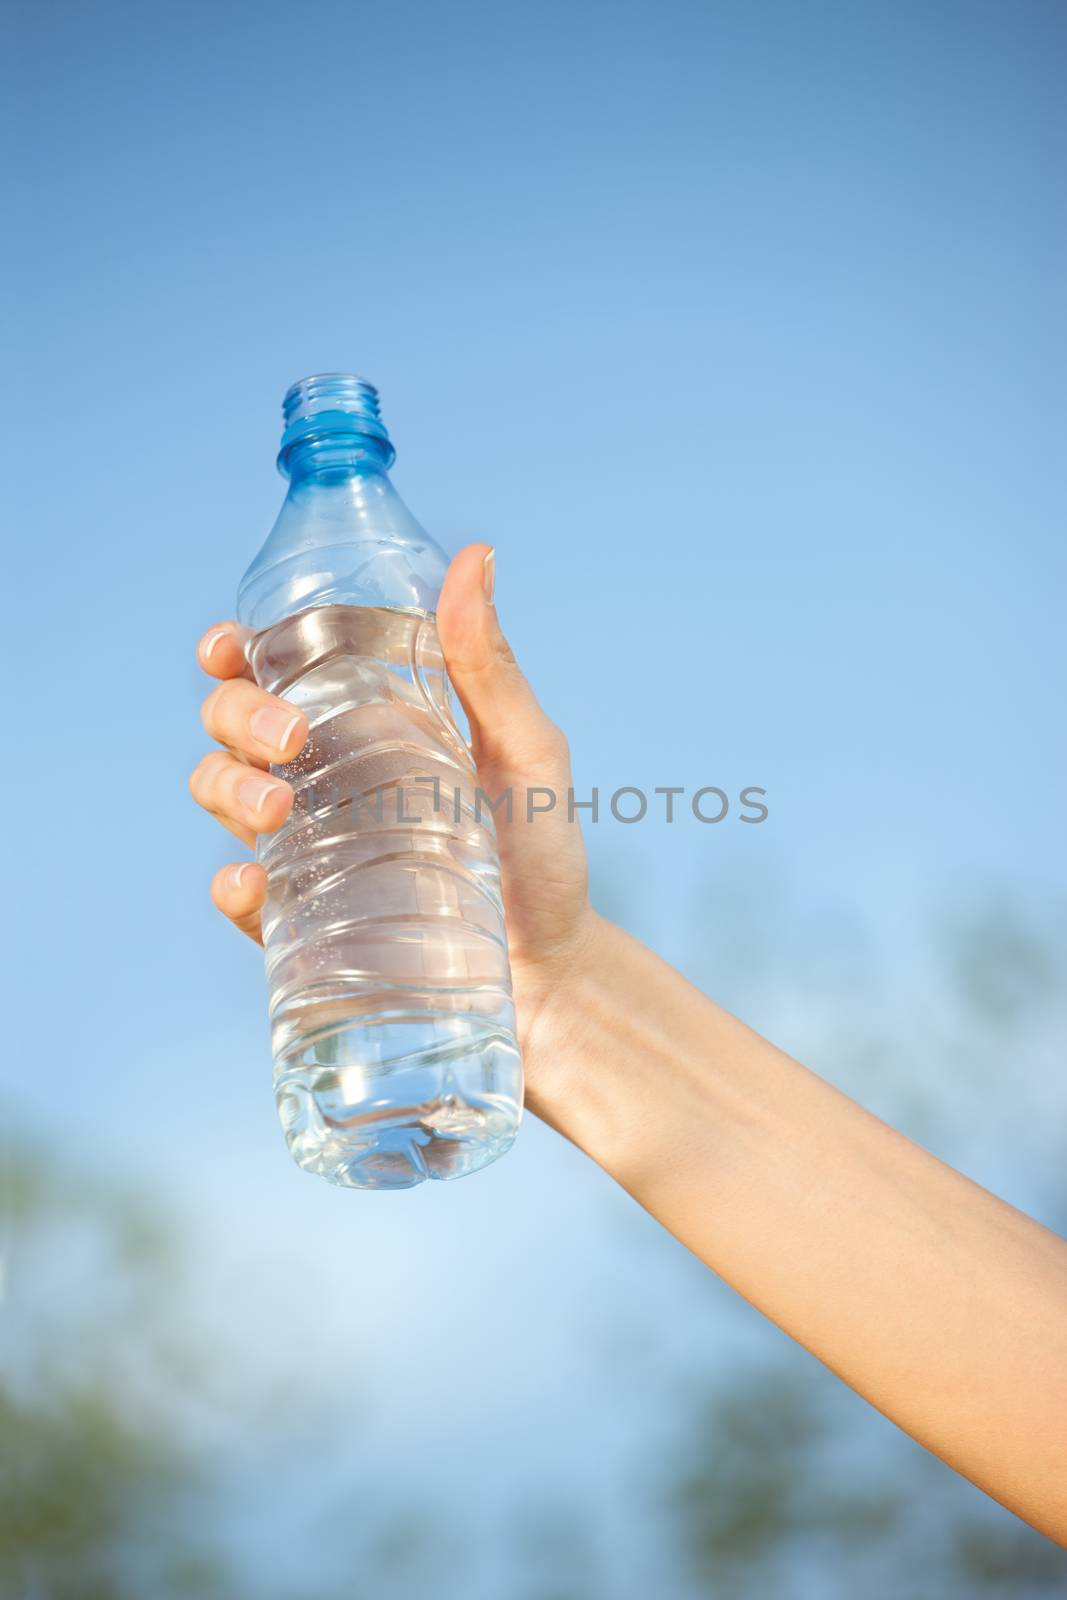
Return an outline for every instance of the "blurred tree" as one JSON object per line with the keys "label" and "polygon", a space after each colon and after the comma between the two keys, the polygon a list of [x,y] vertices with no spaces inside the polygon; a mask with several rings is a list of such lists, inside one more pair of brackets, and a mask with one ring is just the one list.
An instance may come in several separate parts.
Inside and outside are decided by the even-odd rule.
{"label": "blurred tree", "polygon": [[[304,1600],[308,1592],[450,1600],[476,1593],[491,1535],[494,1600],[624,1600],[641,1595],[840,1600],[1021,1600],[1067,1593],[1067,1557],[905,1438],[763,1320],[743,1307],[743,1355],[699,1368],[699,1352],[662,1361],[667,1421],[661,1449],[633,1417],[635,1464],[619,1511],[594,1483],[578,1496],[533,1467],[509,1526],[493,1530],[464,1522],[465,1504],[443,1489],[433,1504],[410,1484],[331,1469],[322,1482],[322,1510],[304,1588],[232,1547],[232,1506],[247,1486],[250,1451],[261,1465],[253,1497],[274,1495],[273,1462],[320,1463],[331,1417],[342,1431],[352,1416],[328,1402],[322,1426],[288,1435],[285,1396],[253,1389],[235,1399],[235,1375],[247,1365],[192,1328],[177,1241],[140,1195],[30,1157],[6,1161],[4,1207],[10,1236],[9,1359],[0,1390],[4,1451],[0,1474],[0,1595],[20,1600]],[[1050,918],[993,900],[938,925],[939,977],[931,992],[878,978],[877,963],[857,949],[855,929],[839,944],[794,925],[780,896],[770,931],[753,924],[736,961],[712,949],[706,916],[692,930],[693,957],[715,972],[714,990],[764,1027],[777,1010],[813,1032],[801,1054],[878,1110],[972,1170],[1008,1146],[1018,1182],[1052,1219],[1067,1215],[1059,1146],[1067,1091],[1055,1065],[1064,1031],[1067,962]],[[688,1262],[640,1217],[640,1247],[666,1262]],[[647,1364],[653,1353],[638,1342],[618,1345],[614,1359]],[[243,1448],[229,1452],[225,1416],[236,1418]],[[713,922],[732,940],[733,916]],[[669,1270],[644,1259],[640,1275]]]}
{"label": "blurred tree", "polygon": [[[200,1452],[184,1437],[166,1400],[179,1362],[183,1387],[199,1363],[174,1340],[174,1251],[168,1233],[140,1201],[95,1182],[55,1172],[50,1165],[8,1155],[4,1173],[4,1233],[15,1242],[10,1273],[12,1356],[0,1390],[0,1418],[5,1444],[0,1479],[0,1592],[19,1600],[236,1600],[246,1592],[225,1563],[210,1532],[210,1475]],[[68,1291],[88,1266],[99,1292],[91,1297]]]}

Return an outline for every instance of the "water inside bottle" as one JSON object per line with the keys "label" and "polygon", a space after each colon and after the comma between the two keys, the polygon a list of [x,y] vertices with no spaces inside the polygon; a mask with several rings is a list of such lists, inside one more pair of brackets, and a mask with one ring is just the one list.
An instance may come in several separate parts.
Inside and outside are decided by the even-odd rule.
{"label": "water inside bottle", "polygon": [[278,1108],[291,1152],[302,1167],[347,1187],[393,1188],[470,1173],[502,1155],[515,1136],[521,1112],[521,1082],[492,813],[477,801],[477,780],[471,756],[453,717],[445,668],[433,619],[422,612],[318,604],[289,617],[251,639],[247,652],[257,683],[303,709],[310,723],[310,739],[295,762],[274,769],[295,788],[295,805],[282,829],[261,839],[258,855],[270,878],[263,920]]}

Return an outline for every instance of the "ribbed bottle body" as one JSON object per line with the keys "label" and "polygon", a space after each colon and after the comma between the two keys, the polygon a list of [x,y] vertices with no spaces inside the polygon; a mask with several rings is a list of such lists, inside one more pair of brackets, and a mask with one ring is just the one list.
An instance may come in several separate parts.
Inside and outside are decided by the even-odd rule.
{"label": "ribbed bottle body", "polygon": [[521,1116],[522,1087],[492,813],[479,795],[473,762],[453,716],[447,677],[432,615],[382,606],[316,603],[278,621],[249,640],[248,656],[256,681],[306,712],[311,734],[297,761],[276,769],[295,789],[294,809],[279,832],[261,837],[258,855],[270,882],[263,924],[270,999],[276,1097],[289,1146],[299,1165],[346,1187],[391,1188],[469,1173],[497,1158],[511,1145]]}

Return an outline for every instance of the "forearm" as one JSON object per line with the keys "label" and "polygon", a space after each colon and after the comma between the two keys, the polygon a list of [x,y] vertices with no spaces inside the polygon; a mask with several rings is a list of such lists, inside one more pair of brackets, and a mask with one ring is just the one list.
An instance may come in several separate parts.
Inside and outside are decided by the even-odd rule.
{"label": "forearm", "polygon": [[586,1151],[703,1261],[906,1431],[1050,1536],[1067,1543],[1067,1244],[901,1136],[707,1000],[672,969],[615,927],[598,922],[587,957],[576,971],[564,1005],[546,1006],[534,1025],[541,1068],[530,1106]]}

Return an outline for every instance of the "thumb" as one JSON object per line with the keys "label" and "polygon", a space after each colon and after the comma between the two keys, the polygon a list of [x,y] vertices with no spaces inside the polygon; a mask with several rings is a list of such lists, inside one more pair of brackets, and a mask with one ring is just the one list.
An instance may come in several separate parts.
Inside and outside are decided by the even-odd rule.
{"label": "thumb", "polygon": [[437,611],[438,632],[449,674],[470,723],[475,758],[511,769],[565,758],[566,744],[561,733],[544,713],[500,629],[493,601],[495,551],[487,544],[471,544],[460,551],[452,561],[442,588]]}

